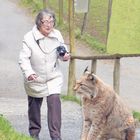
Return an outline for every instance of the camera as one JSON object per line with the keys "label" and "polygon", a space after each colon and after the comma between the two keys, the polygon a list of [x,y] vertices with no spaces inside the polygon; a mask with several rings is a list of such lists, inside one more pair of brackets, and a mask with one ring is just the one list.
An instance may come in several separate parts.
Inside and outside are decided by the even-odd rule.
{"label": "camera", "polygon": [[63,57],[65,54],[66,52],[67,54],[67,52],[64,46],[58,46],[57,48],[57,52],[59,56]]}

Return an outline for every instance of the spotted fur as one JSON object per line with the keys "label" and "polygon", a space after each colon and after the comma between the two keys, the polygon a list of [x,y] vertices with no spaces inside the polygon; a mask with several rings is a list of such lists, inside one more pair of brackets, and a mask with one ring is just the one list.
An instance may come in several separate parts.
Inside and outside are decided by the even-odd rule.
{"label": "spotted fur", "polygon": [[74,89],[79,95],[81,95],[82,102],[83,116],[83,128],[81,138],[81,140],[107,140],[111,139],[120,140],[134,140],[135,134],[135,128],[133,115],[131,114],[131,110],[126,106],[122,100],[109,85],[105,84],[99,77],[86,71],[80,79],[76,83]]}

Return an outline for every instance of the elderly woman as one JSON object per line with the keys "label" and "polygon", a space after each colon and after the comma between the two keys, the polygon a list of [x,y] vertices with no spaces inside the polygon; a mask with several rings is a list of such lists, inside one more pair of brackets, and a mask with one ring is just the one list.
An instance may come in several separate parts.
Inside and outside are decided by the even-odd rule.
{"label": "elderly woman", "polygon": [[23,46],[20,52],[19,59],[19,64],[21,69],[24,76],[24,82],[25,90],[28,96],[28,107],[29,129],[29,133],[35,140],[39,140],[39,133],[41,129],[41,108],[43,97],[46,97],[48,110],[48,125],[50,136],[52,140],[61,140],[61,104],[59,94],[60,96],[63,81],[62,74],[59,67],[59,63],[58,59],[65,61],[69,60],[70,56],[65,45],[64,46],[64,41],[62,36],[60,32],[54,28],[55,24],[55,16],[53,12],[48,10],[43,10],[36,16],[36,24],[31,31],[28,32],[24,37]]}

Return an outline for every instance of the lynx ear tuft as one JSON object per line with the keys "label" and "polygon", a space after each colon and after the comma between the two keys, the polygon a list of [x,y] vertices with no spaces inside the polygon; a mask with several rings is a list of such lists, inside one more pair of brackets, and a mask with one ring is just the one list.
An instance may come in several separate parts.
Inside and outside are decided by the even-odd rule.
{"label": "lynx ear tuft", "polygon": [[87,66],[84,71],[84,73],[88,71],[88,66]]}

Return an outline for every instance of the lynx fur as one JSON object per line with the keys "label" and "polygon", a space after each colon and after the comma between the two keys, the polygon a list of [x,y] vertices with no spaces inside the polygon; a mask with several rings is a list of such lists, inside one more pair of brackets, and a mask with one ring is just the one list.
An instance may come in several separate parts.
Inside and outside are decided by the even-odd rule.
{"label": "lynx fur", "polygon": [[83,114],[83,127],[82,131],[81,140],[107,140],[111,139],[116,140],[134,140],[135,138],[135,125],[133,116],[131,112],[121,99],[110,86],[104,83],[100,78],[93,74],[86,71],[81,78],[77,81],[75,86],[74,89],[79,95],[81,95]]}

